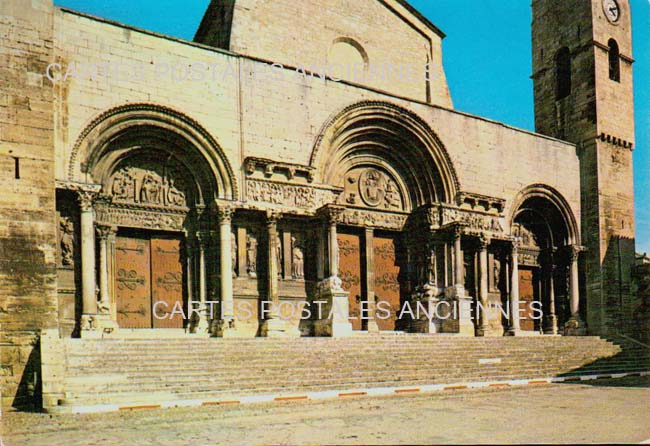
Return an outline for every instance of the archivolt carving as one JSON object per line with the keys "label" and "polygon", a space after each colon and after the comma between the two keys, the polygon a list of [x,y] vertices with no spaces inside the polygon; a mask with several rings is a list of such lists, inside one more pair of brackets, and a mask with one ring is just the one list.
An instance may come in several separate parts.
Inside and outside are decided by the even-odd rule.
{"label": "archivolt carving", "polygon": [[182,142],[181,147],[191,147],[205,162],[206,166],[210,166],[212,179],[216,184],[219,198],[233,199],[238,197],[238,189],[234,172],[220,146],[212,135],[203,128],[198,122],[179,112],[170,108],[154,104],[133,103],[111,109],[94,118],[80,134],[72,150],[67,168],[69,181],[75,181],[78,169],[85,172],[89,172],[106,151],[106,148],[117,135],[125,132],[130,127],[137,129],[148,127],[159,129],[161,133]]}
{"label": "archivolt carving", "polygon": [[375,101],[363,101],[349,106],[331,118],[323,127],[315,143],[309,165],[317,170],[316,179],[324,183],[332,184],[342,175],[338,169],[352,156],[357,153],[374,153],[399,171],[402,178],[411,184],[410,190],[414,207],[433,202],[453,202],[460,187],[453,165],[442,142],[424,120],[411,111],[391,103]]}

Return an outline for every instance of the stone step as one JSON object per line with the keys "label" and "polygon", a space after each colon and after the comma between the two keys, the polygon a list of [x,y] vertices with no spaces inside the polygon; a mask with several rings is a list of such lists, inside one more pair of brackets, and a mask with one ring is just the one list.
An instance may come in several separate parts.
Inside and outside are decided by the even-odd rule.
{"label": "stone step", "polygon": [[555,376],[577,376],[600,373],[609,374],[630,371],[650,371],[650,351],[624,343],[615,343],[596,337],[465,338],[449,336],[411,335],[381,335],[377,336],[359,336],[343,339],[313,338],[289,339],[244,339],[224,340],[207,338],[127,340],[65,340],[66,364],[64,383],[65,399],[62,403],[83,405],[125,402],[221,398],[231,396],[318,391],[322,390],[424,385],[540,378]]}

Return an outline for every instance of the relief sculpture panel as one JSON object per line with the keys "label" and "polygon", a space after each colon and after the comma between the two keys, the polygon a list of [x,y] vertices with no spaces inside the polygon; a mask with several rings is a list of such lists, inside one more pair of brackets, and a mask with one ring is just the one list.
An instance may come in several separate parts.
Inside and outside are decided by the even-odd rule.
{"label": "relief sculpture panel", "polygon": [[344,198],[345,204],[366,207],[378,210],[400,211],[404,209],[404,203],[397,184],[393,178],[386,173],[376,168],[356,168],[346,173]]}
{"label": "relief sculpture panel", "polygon": [[119,202],[169,207],[187,207],[187,185],[184,179],[187,175],[180,171],[174,164],[159,162],[147,159],[136,158],[129,160],[117,169],[110,181],[110,193],[114,202]]}
{"label": "relief sculpture panel", "polygon": [[275,182],[255,180],[247,180],[247,194],[249,199],[254,201],[303,209],[309,209],[318,208],[326,204],[330,204],[335,202],[337,198],[337,194],[335,191]]}

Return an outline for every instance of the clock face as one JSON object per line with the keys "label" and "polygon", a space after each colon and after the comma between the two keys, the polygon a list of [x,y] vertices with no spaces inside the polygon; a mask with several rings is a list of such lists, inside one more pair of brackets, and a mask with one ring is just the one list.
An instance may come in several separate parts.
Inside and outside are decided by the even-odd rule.
{"label": "clock face", "polygon": [[609,21],[613,23],[617,22],[620,18],[621,14],[621,10],[619,5],[616,0],[603,0],[603,8],[606,16]]}

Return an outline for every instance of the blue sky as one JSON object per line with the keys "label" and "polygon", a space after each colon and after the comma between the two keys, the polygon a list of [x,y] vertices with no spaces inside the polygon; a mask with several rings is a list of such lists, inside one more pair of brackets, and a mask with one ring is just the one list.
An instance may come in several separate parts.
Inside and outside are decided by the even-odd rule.
{"label": "blue sky", "polygon": [[[530,25],[531,21],[530,0],[411,0],[411,4],[447,34],[444,44],[444,62],[447,76],[456,109],[497,120],[525,129],[534,130],[532,81]],[[650,206],[645,205],[650,201],[650,0],[630,0],[633,13],[635,87],[636,115],[635,183],[637,238],[637,251],[650,253]],[[210,0],[55,0],[56,4],[157,32],[191,40]]]}

